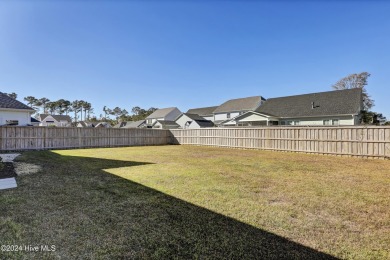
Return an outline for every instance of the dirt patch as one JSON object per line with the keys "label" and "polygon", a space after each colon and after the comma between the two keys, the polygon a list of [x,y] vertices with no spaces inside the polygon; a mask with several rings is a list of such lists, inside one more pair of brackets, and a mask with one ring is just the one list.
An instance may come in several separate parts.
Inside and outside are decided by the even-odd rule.
{"label": "dirt patch", "polygon": [[21,162],[15,162],[14,165],[16,174],[19,176],[22,175],[26,175],[36,173],[40,171],[41,171],[42,168],[40,166],[33,164]]}
{"label": "dirt patch", "polygon": [[9,162],[4,162],[3,161],[2,166],[0,169],[0,179],[15,177],[16,177],[15,170],[14,172],[14,167],[13,163]]}

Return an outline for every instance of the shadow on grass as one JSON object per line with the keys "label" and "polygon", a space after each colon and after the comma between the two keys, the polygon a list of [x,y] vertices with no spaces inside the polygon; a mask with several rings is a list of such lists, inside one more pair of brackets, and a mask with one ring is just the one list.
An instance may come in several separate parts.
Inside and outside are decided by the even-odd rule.
{"label": "shadow on grass", "polygon": [[[94,158],[63,156],[46,151],[25,153],[22,160],[28,162],[32,160],[37,164],[41,165],[44,170],[38,174],[20,177],[21,187],[13,191],[15,196],[28,196],[32,203],[12,206],[13,212],[9,211],[11,219],[17,218],[19,223],[30,228],[23,236],[31,238],[28,242],[36,244],[40,242],[55,244],[57,248],[57,254],[63,257],[122,258],[171,258],[190,259],[194,258],[239,259],[336,259],[331,256],[296,243],[279,236],[168,195],[125,179],[107,173],[103,169],[123,167],[141,166],[150,163],[121,161]],[[26,212],[35,212],[27,216]]]}

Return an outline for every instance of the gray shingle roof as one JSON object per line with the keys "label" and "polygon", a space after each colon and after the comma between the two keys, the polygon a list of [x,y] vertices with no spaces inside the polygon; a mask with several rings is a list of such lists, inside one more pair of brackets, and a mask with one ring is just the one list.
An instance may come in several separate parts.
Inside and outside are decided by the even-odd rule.
{"label": "gray shingle roof", "polygon": [[138,127],[146,121],[144,120],[139,120],[137,121],[132,121],[126,122],[126,124],[121,128],[136,128]]}
{"label": "gray shingle roof", "polygon": [[197,114],[186,113],[182,113],[191,119],[194,120],[204,120],[206,119]]}
{"label": "gray shingle roof", "polygon": [[214,125],[214,123],[212,121],[208,120],[193,120],[201,127],[213,127]]}
{"label": "gray shingle roof", "polygon": [[202,116],[209,116],[213,115],[214,110],[219,106],[213,106],[211,107],[196,108],[190,109],[187,112],[187,113],[192,114],[196,114]]}
{"label": "gray shingle roof", "polygon": [[176,109],[178,108],[175,107],[169,107],[171,108],[167,108],[159,109],[157,110],[147,117],[147,119],[163,118]]}
{"label": "gray shingle roof", "polygon": [[[362,89],[349,89],[347,90],[342,90],[323,92],[275,98],[271,98],[264,102],[256,111],[257,112],[280,117],[292,118],[295,117],[302,117],[334,115],[348,115],[357,114],[361,111],[362,93]],[[315,108],[312,108],[312,101],[314,104]]]}
{"label": "gray shingle roof", "polygon": [[155,122],[159,122],[162,126],[175,126],[179,127],[181,125],[178,125],[175,121],[163,120],[158,120]]}
{"label": "gray shingle roof", "polygon": [[43,121],[46,117],[51,116],[57,121],[65,121],[70,122],[72,121],[69,115],[55,115],[45,114],[41,114],[39,115],[40,121]]}
{"label": "gray shingle roof", "polygon": [[29,110],[33,111],[34,110],[30,107],[26,105],[21,102],[14,99],[10,97],[4,93],[0,92],[0,108],[16,109],[20,109]]}
{"label": "gray shingle roof", "polygon": [[239,111],[248,111],[255,110],[260,104],[261,100],[265,100],[263,97],[259,96],[252,96],[254,97],[249,97],[229,100],[222,104],[214,110],[214,113],[232,112],[234,111],[238,112]]}

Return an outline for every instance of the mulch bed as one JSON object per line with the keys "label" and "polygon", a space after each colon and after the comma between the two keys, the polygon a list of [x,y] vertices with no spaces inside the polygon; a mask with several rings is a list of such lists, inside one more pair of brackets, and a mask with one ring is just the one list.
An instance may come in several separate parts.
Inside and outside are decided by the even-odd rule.
{"label": "mulch bed", "polygon": [[1,168],[0,169],[0,179],[11,178],[11,177],[15,177],[17,176],[15,172],[13,163],[9,162],[5,162],[1,163],[3,167]]}

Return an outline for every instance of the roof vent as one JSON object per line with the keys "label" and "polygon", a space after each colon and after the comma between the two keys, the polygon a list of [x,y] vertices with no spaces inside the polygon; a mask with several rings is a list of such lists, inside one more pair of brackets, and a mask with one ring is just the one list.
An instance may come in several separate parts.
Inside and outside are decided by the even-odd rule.
{"label": "roof vent", "polygon": [[311,102],[311,108],[314,109],[315,108],[314,103],[315,102]]}

